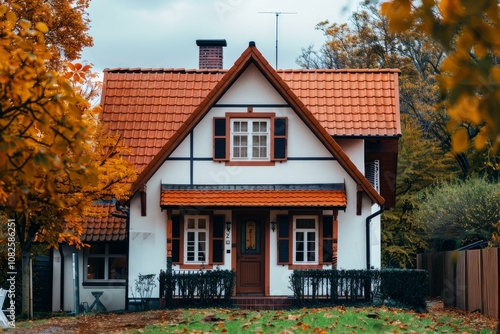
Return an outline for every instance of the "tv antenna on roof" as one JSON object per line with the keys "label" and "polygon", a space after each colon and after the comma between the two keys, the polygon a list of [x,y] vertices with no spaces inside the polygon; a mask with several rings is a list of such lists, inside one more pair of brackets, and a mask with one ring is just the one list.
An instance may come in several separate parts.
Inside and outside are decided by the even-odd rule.
{"label": "tv antenna on roof", "polygon": [[297,14],[297,12],[285,12],[277,11],[275,12],[259,12],[259,14],[274,14],[276,18],[276,26],[275,30],[276,36],[276,69],[278,69],[278,38],[279,20],[279,16],[282,14]]}

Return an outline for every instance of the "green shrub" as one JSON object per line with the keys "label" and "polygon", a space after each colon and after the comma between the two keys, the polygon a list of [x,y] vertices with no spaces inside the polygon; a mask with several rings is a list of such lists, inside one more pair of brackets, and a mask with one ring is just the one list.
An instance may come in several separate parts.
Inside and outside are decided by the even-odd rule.
{"label": "green shrub", "polygon": [[228,305],[232,303],[232,296],[234,288],[236,275],[234,271],[215,269],[217,270],[206,271],[202,270],[198,271],[180,272],[166,273],[162,271],[160,275],[160,292],[161,296],[165,297],[168,304],[174,298],[178,298],[179,303],[185,306],[202,306],[217,305],[221,304]]}
{"label": "green shrub", "polygon": [[290,286],[299,304],[317,304],[321,303],[336,304],[362,303],[367,304],[376,304],[383,301],[399,306],[420,310],[425,310],[425,299],[427,288],[427,272],[422,270],[391,269],[377,270],[337,270],[294,270],[290,278]]}

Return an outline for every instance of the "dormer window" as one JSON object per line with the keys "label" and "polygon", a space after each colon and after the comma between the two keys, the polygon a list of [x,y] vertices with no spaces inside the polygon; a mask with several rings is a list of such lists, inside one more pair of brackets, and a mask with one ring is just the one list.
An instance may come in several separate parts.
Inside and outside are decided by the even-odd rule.
{"label": "dormer window", "polygon": [[225,118],[214,118],[214,161],[225,161],[226,163],[243,164],[260,164],[273,163],[276,161],[285,161],[287,158],[287,118],[275,117],[274,113],[227,113]]}

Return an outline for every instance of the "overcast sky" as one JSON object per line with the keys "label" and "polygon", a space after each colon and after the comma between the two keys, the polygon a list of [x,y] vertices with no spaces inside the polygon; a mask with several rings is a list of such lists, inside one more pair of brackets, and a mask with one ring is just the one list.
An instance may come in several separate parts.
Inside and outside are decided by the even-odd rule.
{"label": "overcast sky", "polygon": [[[258,12],[283,12],[279,17],[279,68],[297,68],[296,59],[301,53],[301,49],[313,44],[318,47],[324,43],[325,39],[321,32],[314,29],[317,23],[324,20],[340,23],[347,22],[352,12],[357,9],[361,0],[91,0],[89,12],[91,23],[90,33],[94,40],[94,46],[85,50],[82,54],[82,60],[94,64],[94,70],[99,72],[106,68],[126,67],[161,68],[198,68],[198,50],[196,39],[225,39],[228,45],[224,49],[224,68],[230,68],[248,45],[248,41],[255,41],[257,47],[272,65],[275,66],[276,14],[263,14]],[[297,14],[283,14],[290,11]]]}

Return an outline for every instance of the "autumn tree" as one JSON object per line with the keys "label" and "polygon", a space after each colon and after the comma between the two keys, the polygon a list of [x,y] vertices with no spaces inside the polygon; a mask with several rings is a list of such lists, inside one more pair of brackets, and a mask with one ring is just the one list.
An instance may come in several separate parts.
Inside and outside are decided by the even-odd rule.
{"label": "autumn tree", "polygon": [[90,20],[86,11],[90,3],[90,0],[6,0],[5,2],[14,13],[20,18],[33,22],[44,22],[48,29],[44,35],[46,48],[53,56],[46,60],[49,68],[61,70],[67,61],[72,62],[79,59],[81,52],[84,48],[93,46],[93,39],[88,33],[90,26]]}
{"label": "autumn tree", "polygon": [[[41,22],[32,23],[26,19],[20,18],[7,5],[1,5],[0,10],[0,184],[0,206],[9,215],[23,215],[15,223],[22,253],[23,265],[23,282],[29,282],[27,267],[29,259],[29,246],[41,225],[36,224],[32,215],[32,200],[34,196],[44,202],[49,202],[57,208],[68,208],[67,198],[58,193],[58,179],[62,174],[72,183],[84,186],[93,182],[97,183],[97,171],[85,151],[85,146],[90,138],[87,130],[88,122],[83,116],[79,104],[84,102],[72,89],[66,78],[55,71],[48,69],[46,65],[54,56],[45,43],[45,33],[49,31],[47,25]],[[69,220],[64,227],[64,232],[57,236],[57,242],[79,243],[79,239],[71,230],[78,229],[73,220]],[[27,290],[23,289],[24,301],[28,300]],[[46,226],[46,230],[52,230],[52,226]],[[23,304],[25,314],[28,307]]]}
{"label": "autumn tree", "polygon": [[463,152],[469,147],[470,130],[460,124],[469,124],[479,130],[473,141],[477,149],[490,148],[497,151],[500,140],[500,71],[498,59],[500,55],[500,14],[497,0],[479,0],[473,1],[463,0],[420,1],[408,0],[391,0],[381,4],[381,13],[388,18],[388,26],[392,31],[401,33],[409,29],[414,29],[431,38],[442,46],[447,53],[439,69],[440,73],[436,77],[439,83],[442,103],[447,109],[450,120],[447,125],[449,130],[453,133],[452,142],[454,151]]}
{"label": "autumn tree", "polygon": [[[27,314],[29,303],[29,273],[28,266],[31,248],[35,240],[43,240],[49,247],[57,247],[62,243],[80,245],[81,223],[92,211],[92,201],[99,198],[121,198],[127,195],[129,181],[136,176],[135,169],[120,156],[125,151],[118,136],[106,133],[99,120],[100,108],[92,105],[92,101],[100,90],[99,83],[93,80],[89,65],[65,63],[61,52],[55,52],[57,40],[47,24],[40,22],[32,22],[15,14],[37,17],[13,0],[0,7],[0,209],[10,217],[15,219],[17,235],[22,255],[23,314]],[[86,43],[67,44],[78,53]],[[68,65],[68,71],[61,73],[63,63]],[[66,28],[57,33],[63,39]],[[57,50],[71,50],[63,46]],[[64,14],[53,8],[54,13]],[[64,56],[71,58],[69,51]],[[45,2],[38,2],[36,8]]]}
{"label": "autumn tree", "polygon": [[[442,94],[436,76],[441,74],[441,65],[448,52],[442,46],[417,29],[412,27],[397,33],[390,31],[387,18],[380,14],[379,7],[367,1],[358,12],[353,13],[349,24],[331,24],[327,21],[321,22],[315,27],[323,32],[327,41],[318,51],[310,47],[303,50],[302,54],[297,60],[298,64],[305,68],[397,68],[401,69],[400,82],[401,112],[409,115],[417,121],[426,136],[438,142],[444,153],[452,153],[461,172],[460,178],[465,179],[472,171],[491,172],[495,175],[499,174],[488,166],[489,161],[497,161],[499,156],[494,152],[490,151],[485,154],[476,154],[476,150],[473,146],[463,151],[453,150],[453,132],[461,128],[471,141],[480,133],[482,124],[477,125],[466,122],[457,123],[454,130],[450,131],[449,125],[450,119],[446,105],[442,104]],[[471,161],[471,159],[482,159],[478,161]]]}

